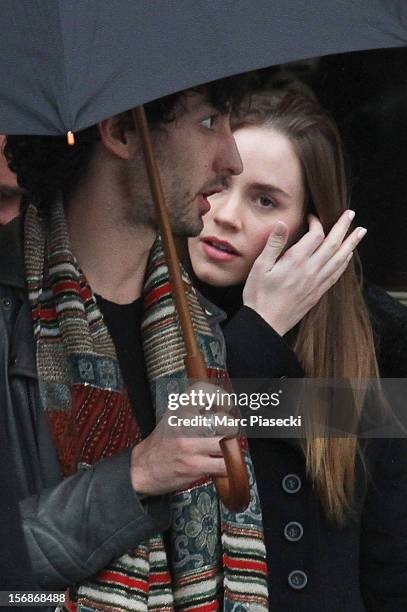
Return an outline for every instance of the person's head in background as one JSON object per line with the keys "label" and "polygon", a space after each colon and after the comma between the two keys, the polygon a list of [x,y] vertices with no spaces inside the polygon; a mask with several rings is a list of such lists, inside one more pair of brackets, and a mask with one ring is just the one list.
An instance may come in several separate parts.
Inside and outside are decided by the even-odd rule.
{"label": "person's head in background", "polygon": [[0,225],[5,225],[19,215],[21,202],[21,198],[23,194],[23,190],[18,186],[16,176],[9,168],[3,152],[3,147],[5,143],[5,136],[0,134]]}
{"label": "person's head in background", "polygon": [[[256,258],[261,252],[276,221],[283,220],[289,228],[289,244],[295,242],[307,229],[307,213],[314,213],[320,220],[326,235],[348,206],[347,184],[341,140],[335,124],[314,98],[299,91],[276,90],[253,95],[249,109],[233,119],[234,134],[243,163],[243,174],[229,178],[227,190],[210,197],[211,209],[204,217],[204,228],[200,236],[188,240],[189,253],[194,273],[200,281],[219,288],[244,283]],[[293,347],[303,366],[306,376],[317,378],[359,380],[378,377],[378,371],[371,327],[353,261],[338,281],[303,318],[296,331]],[[307,467],[319,486],[328,516],[341,520],[352,496],[357,445],[356,438],[329,438],[309,439],[306,447]],[[355,393],[354,400],[357,415],[362,410],[363,398]]]}

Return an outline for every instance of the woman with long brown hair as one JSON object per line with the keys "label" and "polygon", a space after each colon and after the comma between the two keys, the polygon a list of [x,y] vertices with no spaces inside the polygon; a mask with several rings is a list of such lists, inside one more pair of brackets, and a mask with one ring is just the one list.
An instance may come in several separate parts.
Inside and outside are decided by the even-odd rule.
{"label": "woman with long brown hair", "polygon": [[[228,352],[228,369],[233,377],[301,377],[348,381],[351,392],[348,398],[358,422],[362,417],[368,382],[380,377],[370,317],[361,286],[357,257],[351,255],[366,231],[359,227],[347,235],[354,213],[348,210],[347,183],[340,137],[333,121],[312,97],[296,91],[278,90],[253,96],[249,107],[234,119],[234,134],[244,164],[243,174],[230,178],[226,189],[210,198],[211,210],[204,218],[204,229],[200,236],[189,240],[189,256],[200,289],[229,315],[224,328]],[[381,610],[407,610],[407,519],[405,510],[407,495],[407,457],[405,440],[362,443],[353,435],[338,437],[308,435],[304,444],[283,440],[250,440],[260,493],[268,554],[272,610]],[[284,246],[286,252],[276,259]]]}

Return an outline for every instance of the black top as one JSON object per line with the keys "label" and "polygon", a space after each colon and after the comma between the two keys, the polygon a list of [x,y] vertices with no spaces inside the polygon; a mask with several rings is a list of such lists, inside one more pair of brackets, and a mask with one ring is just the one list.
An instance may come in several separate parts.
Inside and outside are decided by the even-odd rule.
{"label": "black top", "polygon": [[120,367],[134,410],[143,437],[147,436],[155,428],[155,422],[149,385],[146,372],[142,342],[141,325],[143,310],[142,297],[131,303],[122,305],[111,302],[96,294],[97,302],[115,346]]}

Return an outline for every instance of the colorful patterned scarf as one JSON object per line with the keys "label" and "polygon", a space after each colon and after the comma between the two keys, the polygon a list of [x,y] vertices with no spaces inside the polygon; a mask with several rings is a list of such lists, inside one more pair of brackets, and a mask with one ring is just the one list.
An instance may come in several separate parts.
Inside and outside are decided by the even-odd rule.
{"label": "colorful patterned scarf", "polygon": [[[55,204],[47,222],[40,218],[34,206],[28,208],[25,225],[25,261],[28,287],[34,325],[40,390],[64,476],[74,474],[81,463],[92,464],[137,444],[141,436],[120,371],[114,346],[91,290],[72,253],[61,198]],[[161,534],[144,542],[112,562],[97,575],[76,586],[69,606],[70,610],[171,611],[209,612],[219,610],[240,612],[268,610],[267,571],[261,512],[251,459],[245,452],[251,487],[251,503],[245,512],[236,514],[228,511],[219,501],[212,480],[203,481],[172,495],[171,560],[167,556]],[[160,417],[157,389],[187,383],[183,359],[185,353],[160,239],[156,240],[148,263],[144,293],[144,315],[142,327],[146,366],[153,397]],[[189,279],[185,276],[192,316],[198,339],[205,356],[210,376],[218,383],[226,380],[224,364],[220,362],[219,342],[212,334]]]}

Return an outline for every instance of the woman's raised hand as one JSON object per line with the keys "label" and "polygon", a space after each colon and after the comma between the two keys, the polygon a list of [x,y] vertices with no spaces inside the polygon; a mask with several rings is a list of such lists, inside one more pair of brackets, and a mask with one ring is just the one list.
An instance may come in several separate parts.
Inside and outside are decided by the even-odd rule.
{"label": "woman's raised hand", "polygon": [[355,214],[353,210],[346,210],[325,238],[320,220],[313,215],[308,215],[309,231],[279,258],[287,242],[288,234],[287,226],[279,220],[272,230],[263,251],[256,260],[247,279],[243,293],[243,303],[253,309],[269,323],[278,334],[283,335],[293,328],[321,298],[329,288],[334,285],[346,269],[356,247],[367,232],[366,228],[358,227],[349,236],[345,238]]}

